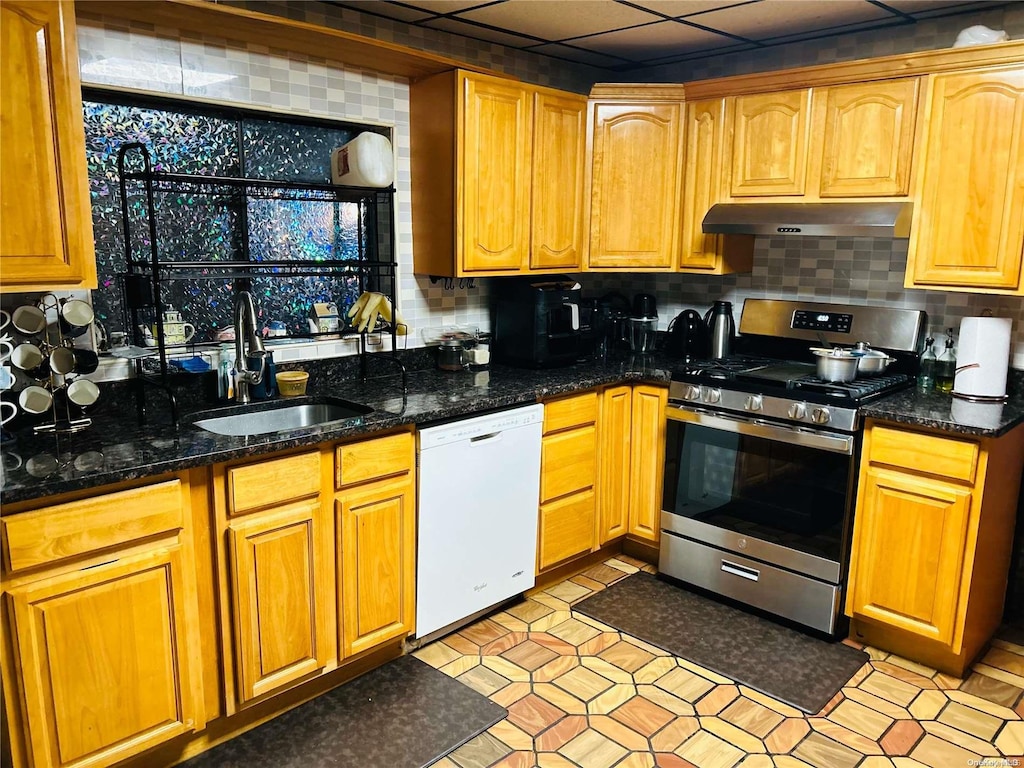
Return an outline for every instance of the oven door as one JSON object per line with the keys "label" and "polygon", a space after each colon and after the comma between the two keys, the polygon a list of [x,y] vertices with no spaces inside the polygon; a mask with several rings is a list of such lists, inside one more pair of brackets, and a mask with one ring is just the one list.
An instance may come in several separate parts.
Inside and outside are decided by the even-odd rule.
{"label": "oven door", "polygon": [[[662,530],[706,545],[837,586],[842,579],[856,479],[856,439],[852,435],[812,430],[683,407],[668,406],[662,521]],[[736,566],[739,576],[745,576],[749,568]]]}

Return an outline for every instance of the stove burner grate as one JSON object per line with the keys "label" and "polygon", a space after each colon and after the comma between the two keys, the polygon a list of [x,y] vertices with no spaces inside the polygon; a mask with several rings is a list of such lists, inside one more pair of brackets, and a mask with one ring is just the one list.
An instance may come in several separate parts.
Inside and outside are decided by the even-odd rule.
{"label": "stove burner grate", "polygon": [[827,382],[813,375],[802,377],[792,382],[792,388],[807,391],[819,392],[830,396],[847,398],[856,401],[860,401],[878,394],[895,390],[903,387],[910,381],[910,377],[904,374],[891,375],[859,379],[849,382]]}

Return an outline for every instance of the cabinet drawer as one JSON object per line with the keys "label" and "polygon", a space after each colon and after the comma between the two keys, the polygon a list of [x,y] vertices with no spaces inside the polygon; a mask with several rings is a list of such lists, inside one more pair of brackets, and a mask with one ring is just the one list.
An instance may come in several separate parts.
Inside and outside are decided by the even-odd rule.
{"label": "cabinet drawer", "polygon": [[346,444],[338,447],[336,451],[336,485],[337,489],[368,481],[402,474],[410,471],[414,460],[413,445],[413,435],[408,432],[385,437]]}
{"label": "cabinet drawer", "polygon": [[566,559],[590,552],[593,548],[596,525],[596,503],[594,491],[589,489],[541,506],[540,513],[540,528],[538,556],[538,570],[542,571]]}
{"label": "cabinet drawer", "polygon": [[597,418],[598,401],[597,392],[589,392],[582,394],[545,402],[544,419],[544,435],[565,429],[595,423]]}
{"label": "cabinet drawer", "polygon": [[98,496],[48,507],[0,519],[6,568],[11,572],[86,554],[183,528],[183,498],[180,480],[171,481]]}
{"label": "cabinet drawer", "polygon": [[974,482],[978,462],[979,446],[974,442],[915,432],[876,426],[871,429],[870,460],[872,464],[885,464],[911,469],[915,471],[967,482]]}
{"label": "cabinet drawer", "polygon": [[318,494],[320,490],[320,459],[318,451],[301,454],[229,468],[227,472],[228,505],[229,513],[236,514],[280,504]]}
{"label": "cabinet drawer", "polygon": [[588,426],[546,437],[542,440],[541,481],[541,501],[546,502],[573,492],[594,486],[596,482],[596,430],[594,426]]}

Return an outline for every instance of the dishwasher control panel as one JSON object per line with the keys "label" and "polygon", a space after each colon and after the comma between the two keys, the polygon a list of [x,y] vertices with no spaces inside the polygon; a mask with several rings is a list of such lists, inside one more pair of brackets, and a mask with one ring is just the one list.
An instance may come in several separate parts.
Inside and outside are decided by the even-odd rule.
{"label": "dishwasher control panel", "polygon": [[543,404],[535,404],[481,416],[475,416],[459,421],[452,421],[418,430],[420,451],[458,441],[471,440],[538,423],[543,422]]}

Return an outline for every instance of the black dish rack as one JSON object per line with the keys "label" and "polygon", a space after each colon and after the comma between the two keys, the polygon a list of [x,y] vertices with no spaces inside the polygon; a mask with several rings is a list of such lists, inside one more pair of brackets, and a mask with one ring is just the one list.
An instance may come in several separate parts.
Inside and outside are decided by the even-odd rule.
{"label": "black dish rack", "polygon": [[[233,280],[235,291],[247,288],[254,277],[281,279],[311,276],[354,276],[361,293],[368,290],[384,294],[391,303],[393,313],[397,313],[397,263],[394,259],[394,187],[380,188],[351,187],[328,184],[154,171],[148,148],[143,143],[133,142],[121,145],[117,158],[126,269],[121,277],[124,296],[124,323],[137,347],[146,345],[140,326],[144,318],[155,327],[155,356],[135,358],[136,404],[140,424],[146,421],[146,391],[156,389],[165,396],[175,428],[179,423],[179,410],[171,380],[170,354],[219,347],[222,341],[167,345],[164,340],[162,287],[168,281],[188,279]],[[358,257],[316,260],[271,260],[250,258],[247,202],[252,199],[341,203],[356,203],[359,207]],[[238,223],[233,234],[240,258],[232,260],[203,258],[203,253],[189,258],[164,258],[160,251],[155,196],[160,191],[216,199],[233,210]],[[362,380],[368,377],[368,358],[390,362],[401,371],[403,392],[407,391],[407,369],[397,355],[400,324],[393,322],[383,327],[329,334],[311,334],[307,337],[357,338]],[[146,231],[139,248],[132,247],[135,242],[128,195],[143,194]],[[383,346],[383,335],[391,335],[390,353],[373,352],[371,348]],[[156,371],[146,371],[145,360],[156,360]]]}

